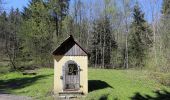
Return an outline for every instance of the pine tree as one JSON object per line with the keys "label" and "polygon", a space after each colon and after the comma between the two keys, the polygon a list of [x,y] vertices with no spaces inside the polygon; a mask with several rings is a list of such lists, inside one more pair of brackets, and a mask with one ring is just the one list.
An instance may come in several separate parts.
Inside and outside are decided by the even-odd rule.
{"label": "pine tree", "polygon": [[52,16],[53,18],[54,16],[56,27],[56,35],[58,36],[62,34],[63,24],[63,22],[65,18],[68,14],[69,6],[69,1],[71,0],[49,0],[47,1],[48,9],[49,9]]}
{"label": "pine tree", "polygon": [[23,57],[25,57],[22,59],[32,60],[30,61],[34,62],[33,64],[45,66],[45,64],[49,64],[50,60],[50,54],[53,48],[53,41],[52,41],[53,36],[52,34],[54,31],[52,26],[49,25],[51,25],[51,21],[50,19],[48,10],[44,2],[40,0],[32,0],[32,1],[28,7],[29,10],[25,10],[28,11],[25,15],[29,14],[29,16],[25,17],[23,24],[21,28],[21,34],[20,34],[23,40],[23,42],[22,47],[23,47],[22,51],[24,55]]}
{"label": "pine tree", "polygon": [[113,37],[111,27],[109,20],[109,18],[105,17],[107,18],[102,18],[96,21],[95,25],[94,23],[94,28],[92,37],[91,42],[92,43],[91,46],[91,64],[95,65],[96,67],[100,65],[101,68],[109,68],[111,67],[110,64],[112,50],[117,47],[116,43],[114,39],[114,35]]}
{"label": "pine tree", "polygon": [[1,14],[0,15],[0,46],[1,52],[0,50],[1,56],[0,54],[1,58],[1,59],[7,56],[5,54],[6,52],[5,48],[6,42],[7,35],[6,37],[7,31],[7,15],[5,11]]}
{"label": "pine tree", "polygon": [[150,29],[148,24],[145,20],[144,18],[144,14],[140,9],[138,4],[137,3],[134,7],[133,14],[133,21],[130,28],[131,32],[130,31],[129,43],[130,41],[129,51],[131,59],[131,60],[130,64],[138,67],[144,66],[144,60],[147,54],[150,47],[152,47],[153,41],[152,37],[152,33],[151,29]]}

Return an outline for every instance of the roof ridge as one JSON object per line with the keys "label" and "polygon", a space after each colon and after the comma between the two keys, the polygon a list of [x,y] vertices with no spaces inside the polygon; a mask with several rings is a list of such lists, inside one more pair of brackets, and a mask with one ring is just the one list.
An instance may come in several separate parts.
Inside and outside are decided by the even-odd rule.
{"label": "roof ridge", "polygon": [[[82,47],[80,45],[74,38],[71,34],[70,36],[63,41],[53,52],[52,54],[55,55],[60,54],[58,55],[63,55],[69,50],[63,49],[67,42],[68,44],[69,42],[68,48],[71,48],[74,44],[74,43],[78,45],[80,49],[88,55],[88,52]],[[71,43],[71,41],[72,41],[72,42]],[[58,52],[58,53],[57,54],[57,52]]]}

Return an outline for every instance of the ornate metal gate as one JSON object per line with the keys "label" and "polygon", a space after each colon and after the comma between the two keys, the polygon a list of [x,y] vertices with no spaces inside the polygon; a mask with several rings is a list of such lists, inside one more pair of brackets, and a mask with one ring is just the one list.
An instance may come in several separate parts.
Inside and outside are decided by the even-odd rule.
{"label": "ornate metal gate", "polygon": [[80,69],[78,65],[73,61],[69,61],[67,62],[66,63],[64,67],[63,65],[63,86],[64,90],[63,88],[64,91],[70,91],[68,90],[73,91],[79,90],[80,86],[80,70],[78,69]]}

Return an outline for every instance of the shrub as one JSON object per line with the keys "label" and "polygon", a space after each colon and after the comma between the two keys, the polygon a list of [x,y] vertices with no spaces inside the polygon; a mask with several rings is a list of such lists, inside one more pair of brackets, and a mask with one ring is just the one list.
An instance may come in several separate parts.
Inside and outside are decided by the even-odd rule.
{"label": "shrub", "polygon": [[170,74],[169,73],[165,73],[156,72],[152,73],[150,75],[151,79],[152,78],[161,84],[165,86],[170,86]]}

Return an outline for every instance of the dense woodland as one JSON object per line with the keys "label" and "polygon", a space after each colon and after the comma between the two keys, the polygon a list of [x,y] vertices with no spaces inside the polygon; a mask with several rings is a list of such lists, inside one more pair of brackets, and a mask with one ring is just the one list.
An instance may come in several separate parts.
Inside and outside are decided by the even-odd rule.
{"label": "dense woodland", "polygon": [[131,68],[144,69],[150,69],[155,71],[159,71],[166,72],[170,71],[170,0],[163,0],[161,12],[159,16],[155,10],[158,4],[157,0],[150,0],[151,5],[152,19],[150,23],[146,18],[144,12],[141,8],[141,4],[135,0],[100,0],[100,2],[97,0],[88,0],[90,1],[82,0],[30,0],[30,3],[20,11],[16,9],[11,8],[10,12],[8,13],[3,9],[4,1],[0,0],[0,62],[1,66],[10,66],[13,71],[23,66],[50,67],[52,67],[53,62],[52,51],[64,40],[70,35],[73,35],[78,42],[88,51],[90,55],[89,60],[89,66],[97,68],[116,68],[127,69]]}

